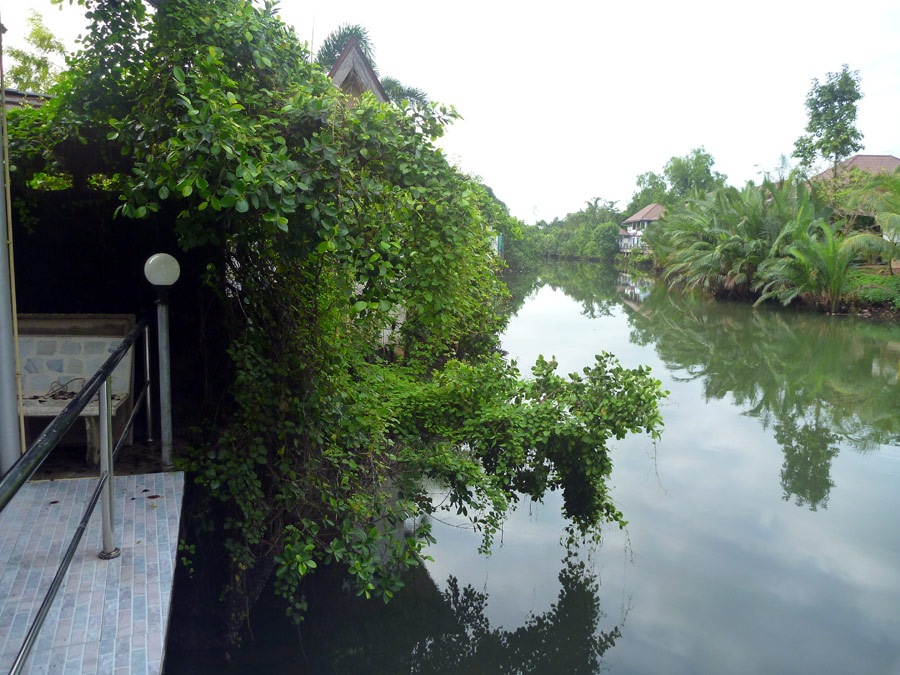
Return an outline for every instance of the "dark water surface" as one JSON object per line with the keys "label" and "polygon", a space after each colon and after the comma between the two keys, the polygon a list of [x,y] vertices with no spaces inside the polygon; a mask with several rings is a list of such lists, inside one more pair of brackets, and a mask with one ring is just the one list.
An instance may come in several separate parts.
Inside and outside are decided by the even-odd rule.
{"label": "dark water surface", "polygon": [[[438,543],[428,551],[434,559],[393,604],[359,603],[325,583],[313,599],[302,642],[280,619],[258,616],[257,637],[230,665],[211,672],[322,673],[900,673],[900,325],[850,317],[833,317],[732,304],[674,301],[661,292],[627,285],[590,267],[567,266],[512,280],[520,302],[503,340],[504,348],[526,368],[540,354],[555,356],[563,373],[582,369],[601,350],[616,354],[624,366],[648,365],[671,393],[663,408],[665,428],[660,442],[636,435],[614,444],[611,492],[630,525],[624,530],[609,528],[602,544],[569,555],[560,542],[565,524],[555,495],[542,504],[523,504],[506,525],[501,542],[489,558],[477,554],[478,536],[452,522],[434,526]],[[166,672],[200,672],[201,665],[171,662]]]}

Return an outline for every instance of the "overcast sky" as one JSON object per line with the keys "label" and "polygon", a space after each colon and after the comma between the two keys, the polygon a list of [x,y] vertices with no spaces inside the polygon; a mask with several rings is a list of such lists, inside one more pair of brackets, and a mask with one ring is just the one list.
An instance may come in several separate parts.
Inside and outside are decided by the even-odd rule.
{"label": "overcast sky", "polygon": [[[492,187],[514,215],[529,223],[578,211],[593,197],[617,201],[622,209],[635,191],[635,178],[646,170],[661,173],[667,160],[701,146],[715,158],[715,167],[738,187],[777,167],[781,154],[789,156],[806,123],[805,98],[814,77],[823,81],[845,63],[860,73],[863,98],[857,110],[866,153],[900,155],[900,6],[896,0],[816,1],[768,0],[740,3],[705,0],[618,2],[567,0],[540,3],[458,0],[451,2],[332,0],[283,0],[280,14],[314,50],[326,35],[343,23],[356,23],[368,28],[379,73],[425,90],[433,100],[454,105],[464,118],[453,126],[441,143],[451,160]],[[26,10],[37,8],[53,31],[72,43],[85,24],[67,3],[61,12],[47,0],[0,0],[0,17],[8,29],[4,44],[21,46]]]}

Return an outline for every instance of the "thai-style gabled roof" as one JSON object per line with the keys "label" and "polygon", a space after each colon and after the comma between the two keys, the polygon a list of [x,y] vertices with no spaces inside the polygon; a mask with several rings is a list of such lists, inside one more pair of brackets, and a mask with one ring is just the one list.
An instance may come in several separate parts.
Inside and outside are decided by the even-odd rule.
{"label": "thai-style gabled roof", "polygon": [[347,44],[334,64],[329,74],[334,84],[350,95],[357,98],[367,91],[371,91],[380,102],[385,103],[389,101],[377,76],[358,43],[357,39],[353,36]]}
{"label": "thai-style gabled roof", "polygon": [[[881,173],[891,173],[900,168],[900,159],[892,155],[864,155],[858,154],[844,160],[838,164],[838,175],[851,169],[857,169],[866,173],[874,174]],[[815,176],[814,180],[823,180],[831,178],[834,174],[834,166],[829,168]]]}
{"label": "thai-style gabled roof", "polygon": [[664,214],[664,207],[656,202],[643,208],[623,222],[623,225],[645,221],[652,221],[659,220]]}

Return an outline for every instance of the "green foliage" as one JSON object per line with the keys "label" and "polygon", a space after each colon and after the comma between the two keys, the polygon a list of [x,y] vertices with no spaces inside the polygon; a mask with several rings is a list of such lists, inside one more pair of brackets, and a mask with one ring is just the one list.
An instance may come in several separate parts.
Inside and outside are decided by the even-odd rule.
{"label": "green foliage", "polygon": [[[845,204],[848,211],[871,216],[883,236],[896,247],[900,245],[900,171],[891,174],[881,173],[862,177],[847,190]],[[895,247],[893,258],[898,255]]]}
{"label": "green foliage", "polygon": [[626,210],[626,217],[653,203],[657,203],[668,207],[680,205],[686,199],[724,187],[728,176],[713,170],[714,158],[702,147],[692,150],[684,157],[672,157],[666,164],[661,175],[649,171],[638,176],[636,190]]}
{"label": "green foliage", "polygon": [[315,62],[327,70],[332,68],[350,40],[355,38],[360,48],[373,70],[378,74],[374,56],[374,48],[366,28],[358,24],[342,24],[325,38],[316,53]]}
{"label": "green foliage", "polygon": [[41,15],[36,10],[30,10],[27,19],[29,31],[24,40],[31,49],[25,49],[12,46],[5,47],[5,54],[14,61],[5,72],[5,85],[21,91],[44,93],[49,92],[56,83],[60,72],[60,64],[64,62],[66,55],[65,46],[43,23]]}
{"label": "green foliage", "polygon": [[612,262],[618,252],[618,224],[621,220],[621,214],[615,209],[615,203],[597,198],[588,201],[585,208],[577,212],[568,214],[563,220],[555,220],[549,225],[544,225],[540,230],[543,239],[542,248],[543,257],[550,258]]}
{"label": "green foliage", "polygon": [[757,304],[771,298],[776,298],[786,305],[798,298],[822,304],[833,314],[838,310],[849,287],[851,264],[863,253],[878,254],[889,248],[888,244],[881,236],[865,233],[857,233],[843,237],[824,221],[815,221],[805,228],[793,228],[785,232],[785,238],[790,240],[782,255],[769,257],[760,267],[757,285],[763,291]]}
{"label": "green foliage", "polygon": [[429,100],[427,93],[423,90],[419,88],[405,85],[395,78],[391,77],[385,77],[381,79],[382,87],[389,100],[398,104],[405,101],[421,105],[427,104]]}
{"label": "green foliage", "polygon": [[[179,243],[203,261],[227,340],[227,353],[204,354],[212,362],[227,360],[226,391],[218,417],[211,419],[183,462],[201,488],[194,569],[228,567],[221,593],[230,617],[224,631],[233,637],[271,572],[295,619],[303,617],[305,579],[323,565],[341,566],[360,595],[388,599],[399,589],[404,569],[417,566],[432,533],[420,517],[445,507],[461,512],[483,533],[486,548],[520,494],[537,500],[550,489],[562,489],[575,535],[598,535],[602,522],[623,520],[606,493],[609,441],[635,430],[658,434],[660,386],[645,369],[625,370],[606,354],[581,374],[561,377],[542,359],[525,382],[497,353],[505,294],[491,242],[498,231],[515,232],[518,224],[488,188],[452,167],[434,142],[457,116],[452,107],[379,105],[371,95],[354,102],[341,94],[276,15],[275,5],[235,1],[168,0],[150,17],[139,0],[91,4],[91,33],[53,104],[15,122],[13,156],[25,181],[42,170],[66,168],[65,139],[90,149],[96,165],[78,174],[107,176],[122,195],[118,215],[138,221],[163,210],[172,214]],[[446,491],[446,502],[430,501],[428,484]]]}
{"label": "green foliage", "polygon": [[829,224],[832,214],[817,192],[813,193],[800,175],[794,175],[778,183],[767,179],[758,187],[750,183],[742,190],[724,188],[688,201],[683,207],[671,210],[662,221],[648,231],[646,237],[669,283],[719,296],[754,298],[758,304],[772,298],[788,304],[796,300],[823,306],[835,313],[846,295],[853,264],[862,258],[891,254],[892,245],[880,236],[863,232],[842,235],[839,226]]}
{"label": "green foliage", "polygon": [[742,190],[726,187],[689,200],[681,207],[670,210],[661,222],[648,229],[645,236],[669,282],[675,285],[701,290],[712,295],[726,295],[734,297],[752,297],[757,285],[757,272],[762,263],[776,253],[786,229],[802,231],[815,220],[831,213],[816,200],[801,176],[792,176],[788,181],[774,182],[767,179],[758,187],[749,182]]}
{"label": "green foliage", "polygon": [[856,270],[852,270],[848,279],[847,297],[856,304],[865,306],[886,307],[895,310],[900,310],[900,276],[895,275],[887,276],[861,272]]}
{"label": "green foliage", "polygon": [[805,167],[811,166],[819,155],[828,160],[836,173],[840,161],[862,148],[862,133],[856,128],[857,104],[861,97],[859,71],[850,71],[845,63],[839,73],[828,73],[826,83],[820,83],[818,79],[814,78],[806,100],[808,119],[806,130],[807,134],[797,139],[793,155]]}
{"label": "green foliage", "polygon": [[536,264],[543,256],[543,236],[540,229],[536,226],[528,225],[521,225],[518,229],[517,236],[504,238],[504,258],[510,269],[519,270],[526,269]]}

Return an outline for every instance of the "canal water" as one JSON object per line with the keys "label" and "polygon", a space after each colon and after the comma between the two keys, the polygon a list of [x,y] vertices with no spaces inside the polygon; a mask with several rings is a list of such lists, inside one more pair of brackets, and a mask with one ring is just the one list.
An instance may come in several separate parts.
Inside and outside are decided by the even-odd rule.
{"label": "canal water", "polygon": [[300,633],[260,618],[255,639],[223,672],[312,673],[818,673],[900,674],[900,324],[856,317],[832,316],[676,298],[592,265],[557,265],[511,279],[516,310],[503,337],[504,350],[525,369],[540,354],[555,357],[562,372],[580,371],[600,350],[615,353],[624,366],[648,365],[670,393],[662,405],[665,427],[660,441],[636,435],[614,443],[611,493],[629,525],[604,529],[603,543],[566,550],[560,499],[554,494],[540,504],[525,503],[511,516],[492,555],[478,555],[479,537],[459,522],[436,522],[431,560],[392,604],[360,603],[341,590],[339,578],[324,584],[312,599],[309,619]]}

